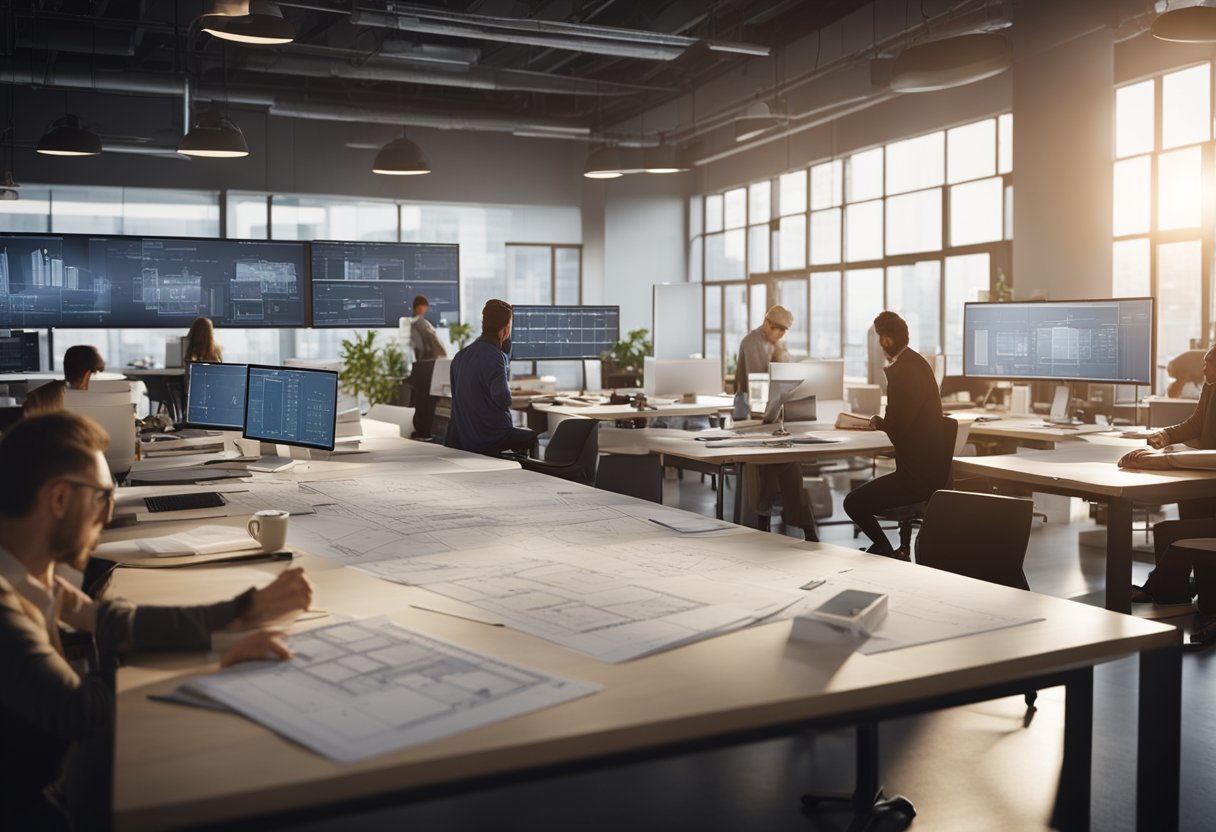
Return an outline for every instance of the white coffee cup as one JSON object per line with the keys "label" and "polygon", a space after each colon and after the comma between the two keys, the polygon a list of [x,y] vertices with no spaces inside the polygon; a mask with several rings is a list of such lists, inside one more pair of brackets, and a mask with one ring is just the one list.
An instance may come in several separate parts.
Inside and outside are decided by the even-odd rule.
{"label": "white coffee cup", "polygon": [[255,513],[247,523],[247,530],[251,537],[259,542],[264,552],[277,552],[284,548],[286,541],[289,513],[285,511],[273,510],[262,510]]}

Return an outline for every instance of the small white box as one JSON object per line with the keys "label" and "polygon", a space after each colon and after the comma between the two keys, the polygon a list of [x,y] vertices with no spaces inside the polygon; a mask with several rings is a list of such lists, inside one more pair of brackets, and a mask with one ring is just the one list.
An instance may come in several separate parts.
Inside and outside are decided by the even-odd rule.
{"label": "small white box", "polygon": [[887,612],[887,595],[859,590],[845,590],[837,594],[820,606],[795,618],[790,633],[790,639],[825,644],[848,646],[857,646],[873,634],[885,619]]}

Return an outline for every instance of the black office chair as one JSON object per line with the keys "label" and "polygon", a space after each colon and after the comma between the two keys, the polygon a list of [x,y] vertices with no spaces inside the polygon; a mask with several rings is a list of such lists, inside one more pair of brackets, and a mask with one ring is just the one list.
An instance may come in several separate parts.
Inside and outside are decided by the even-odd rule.
{"label": "black office chair", "polygon": [[411,406],[415,407],[414,422],[414,440],[425,440],[431,437],[438,397],[430,395],[431,384],[435,362],[434,358],[415,362],[407,382],[411,389]]}
{"label": "black office chair", "polygon": [[570,418],[561,422],[554,431],[545,452],[544,459],[521,458],[520,463],[526,469],[589,485],[594,485],[598,458],[598,422],[592,419]]}
{"label": "black office chair", "polygon": [[[955,419],[947,416],[942,416],[937,459],[938,465],[930,484],[930,493],[938,490],[951,488],[953,483],[953,462],[960,423]],[[899,539],[899,551],[911,552],[911,542],[913,527],[921,524],[928,500],[892,509],[880,516],[880,520],[894,521],[898,523]]]}
{"label": "black office chair", "polygon": [[[916,543],[915,559],[917,564],[1018,589],[1030,590],[1024,570],[1024,561],[1034,517],[1033,501],[1029,499],[940,489],[930,498]],[[1027,710],[1026,725],[1034,713],[1037,691],[1025,693]]]}
{"label": "black office chair", "polygon": [[642,454],[606,453],[599,458],[594,487],[599,489],[627,495],[657,503],[662,503],[663,475],[658,456],[650,454]]}

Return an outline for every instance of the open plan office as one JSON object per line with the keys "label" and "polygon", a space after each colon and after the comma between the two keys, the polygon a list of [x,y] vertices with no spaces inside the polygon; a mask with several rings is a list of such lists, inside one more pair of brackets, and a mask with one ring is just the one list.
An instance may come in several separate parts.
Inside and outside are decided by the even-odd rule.
{"label": "open plan office", "polygon": [[1192,0],[754,0],[562,3],[203,0],[16,3],[0,16],[0,830],[538,830],[1202,830],[1211,828],[1216,582],[1216,188],[1216,6]]}

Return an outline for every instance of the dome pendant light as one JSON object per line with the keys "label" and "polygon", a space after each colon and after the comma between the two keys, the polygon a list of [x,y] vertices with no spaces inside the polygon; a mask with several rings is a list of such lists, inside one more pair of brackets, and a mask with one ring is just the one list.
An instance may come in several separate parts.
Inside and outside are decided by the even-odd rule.
{"label": "dome pendant light", "polygon": [[585,178],[596,179],[612,179],[622,177],[623,169],[619,151],[616,147],[605,146],[591,152],[586,161],[583,174]]}
{"label": "dome pendant light", "polygon": [[1210,5],[1202,4],[1188,7],[1166,10],[1153,20],[1150,29],[1152,36],[1158,39],[1172,42],[1199,43],[1216,42],[1216,8]]}
{"label": "dome pendant light", "polygon": [[372,167],[373,172],[377,174],[401,176],[430,174],[431,168],[420,147],[404,135],[387,143],[378,153]]}
{"label": "dome pendant light", "polygon": [[648,173],[657,174],[665,174],[683,172],[689,169],[687,165],[682,159],[678,150],[664,141],[655,147],[645,149],[643,153],[643,170]]}
{"label": "dome pendant light", "polygon": [[215,12],[201,17],[201,29],[217,38],[252,45],[268,45],[289,43],[293,41],[296,34],[294,25],[283,18],[282,12],[278,5],[267,0],[250,0],[246,4],[224,0],[213,5]]}
{"label": "dome pendant light", "polygon": [[999,74],[1012,66],[1012,51],[1009,43],[1002,35],[994,33],[976,33],[956,36],[909,47],[896,57],[892,65],[890,83],[891,91],[903,93],[928,92],[953,88],[976,82]]}
{"label": "dome pendant light", "polygon": [[178,153],[189,156],[213,158],[234,158],[248,156],[249,151],[242,132],[235,122],[222,113],[213,101],[206,113],[199,118],[192,129],[182,139],[178,147]]}
{"label": "dome pendant light", "polygon": [[100,154],[102,150],[101,141],[97,135],[85,128],[81,127],[78,118],[74,115],[69,114],[55,121],[50,129],[41,138],[37,147],[37,152],[45,155],[68,156],[90,156]]}

